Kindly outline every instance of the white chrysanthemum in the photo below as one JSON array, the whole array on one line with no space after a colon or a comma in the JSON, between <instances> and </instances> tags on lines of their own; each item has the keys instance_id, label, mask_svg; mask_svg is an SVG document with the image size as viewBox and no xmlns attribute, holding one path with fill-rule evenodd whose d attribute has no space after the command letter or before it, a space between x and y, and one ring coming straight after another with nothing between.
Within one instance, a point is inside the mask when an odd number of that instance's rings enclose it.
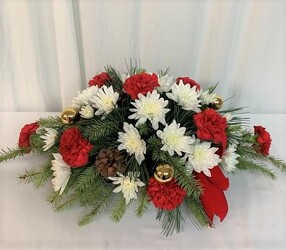
<instances>
[{"instance_id":1,"label":"white chrysanthemum","mask_svg":"<svg viewBox=\"0 0 286 250\"><path fill-rule=\"evenodd\" d=\"M184 152L189 152L190 150L190 146L195 140L195 139L189 136L185 136L186 128L184 127L180 127L180 123L177 124L175 120L171 123L172 124L166 126L163 130L164 131L157 131L157 135L162 141L163 147L160 149L166 151L172 156L175 151L177 154L181 156L183 151Z\"/></svg>"},{"instance_id":2,"label":"white chrysanthemum","mask_svg":"<svg viewBox=\"0 0 286 250\"><path fill-rule=\"evenodd\" d=\"M118 173L119 177L109 177L107 178L113 181L113 184L118 185L119 183L119 186L112 191L115 193L122 192L125 199L127 205L132 199L137 199L138 186L139 187L146 185L138 178L140 174L139 172L133 172L135 173L129 172L128 172L127 176L125 176L122 174L117 172L117 175Z\"/></svg>"},{"instance_id":3,"label":"white chrysanthemum","mask_svg":"<svg viewBox=\"0 0 286 250\"><path fill-rule=\"evenodd\" d=\"M87 119L93 118L94 116L94 110L92 106L88 104L83 106L82 106L81 110L79 112L81 117Z\"/></svg>"},{"instance_id":4,"label":"white chrysanthemum","mask_svg":"<svg viewBox=\"0 0 286 250\"><path fill-rule=\"evenodd\" d=\"M185 85L181 79L179 83L180 84L174 84L172 87L172 92L166 94L168 98L172 99L173 100L178 103L179 107L180 105L185 110L191 110L196 112L200 112L200 108L199 110L201 100L199 100L200 92L197 91L195 86L192 87L188 84Z\"/></svg>"},{"instance_id":5,"label":"white chrysanthemum","mask_svg":"<svg viewBox=\"0 0 286 250\"><path fill-rule=\"evenodd\" d=\"M207 91L202 92L199 98L200 98L202 104L206 104L207 105L211 103L214 103L216 101L217 95L216 93L209 93L209 90L205 90Z\"/></svg>"},{"instance_id":6,"label":"white chrysanthemum","mask_svg":"<svg viewBox=\"0 0 286 250\"><path fill-rule=\"evenodd\" d=\"M236 152L236 145L232 144L234 145L229 145L227 149L225 151L222 156L222 160L221 165L227 172L231 172L235 170L236 166L237 163L238 165L238 160L236 159L240 156L234 152Z\"/></svg>"},{"instance_id":7,"label":"white chrysanthemum","mask_svg":"<svg viewBox=\"0 0 286 250\"><path fill-rule=\"evenodd\" d=\"M45 128L46 132L45 134L40 136L41 140L42 138L45 144L43 148L43 151L46 151L54 145L55 143L56 138L58 134L57 130L56 130L52 128Z\"/></svg>"},{"instance_id":8,"label":"white chrysanthemum","mask_svg":"<svg viewBox=\"0 0 286 250\"><path fill-rule=\"evenodd\" d=\"M202 172L207 176L210 177L211 173L209 169L211 169L216 166L222 161L219 157L220 156L214 153L219 149L215 147L211 147L211 143L209 142L197 142L191 146L191 148L190 152L186 154L186 158L188 159L186 162L186 167L199 173Z\"/></svg>"},{"instance_id":9,"label":"white chrysanthemum","mask_svg":"<svg viewBox=\"0 0 286 250\"><path fill-rule=\"evenodd\" d=\"M54 179L53 177L52 182L55 192L60 190L60 195L62 194L69 180L71 173L71 168L68 164L63 161L61 154L57 153L55 153L54 155L53 153L54 158L55 159L51 161L52 163L52 167Z\"/></svg>"},{"instance_id":10,"label":"white chrysanthemum","mask_svg":"<svg viewBox=\"0 0 286 250\"><path fill-rule=\"evenodd\" d=\"M173 76L169 76L167 73L166 75L159 77L158 81L160 86L155 89L159 90L157 91L161 93L170 91L172 87L175 83L174 77Z\"/></svg>"},{"instance_id":11,"label":"white chrysanthemum","mask_svg":"<svg viewBox=\"0 0 286 250\"><path fill-rule=\"evenodd\" d=\"M99 88L96 94L91 100L92 104L93 102L92 106L96 108L97 110L95 113L95 115L99 115L103 114L105 115L109 113L115 108L116 108L116 104L118 100L120 94L114 91L112 86L108 87L107 88L104 84L100 89Z\"/></svg>"},{"instance_id":12,"label":"white chrysanthemum","mask_svg":"<svg viewBox=\"0 0 286 250\"><path fill-rule=\"evenodd\" d=\"M130 119L137 119L136 126L137 126L144 123L148 120L150 120L152 127L156 130L157 130L159 126L159 122L163 124L165 124L165 115L170 109L164 108L168 105L168 101L161 98L160 97L160 96L155 89L152 93L148 92L146 96L139 94L138 97L140 99L135 99L135 102L131 102L131 103L135 108L130 109L131 112L136 112L128 117Z\"/></svg>"},{"instance_id":13,"label":"white chrysanthemum","mask_svg":"<svg viewBox=\"0 0 286 250\"><path fill-rule=\"evenodd\" d=\"M119 137L117 141L122 143L118 146L119 151L120 150L126 150L130 155L134 154L138 164L141 164L142 162L145 158L144 154L146 154L146 141L142 140L140 135L137 129L131 124L124 122L124 124L123 128L125 132L126 133L120 132L118 132Z\"/></svg>"},{"instance_id":14,"label":"white chrysanthemum","mask_svg":"<svg viewBox=\"0 0 286 250\"><path fill-rule=\"evenodd\" d=\"M90 100L91 100L93 96L97 93L98 89L98 87L96 86L91 86L81 92L78 92L78 96L73 98L72 101L71 107L75 108L75 109L79 110L81 107L82 106L86 104L91 104Z\"/></svg>"}]
</instances>

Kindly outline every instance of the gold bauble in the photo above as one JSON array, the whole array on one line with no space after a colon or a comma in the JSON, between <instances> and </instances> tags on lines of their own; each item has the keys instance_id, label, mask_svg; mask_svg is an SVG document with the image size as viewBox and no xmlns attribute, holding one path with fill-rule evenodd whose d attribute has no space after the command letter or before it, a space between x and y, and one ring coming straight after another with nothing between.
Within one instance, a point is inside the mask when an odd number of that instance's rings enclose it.
<instances>
[{"instance_id":1,"label":"gold bauble","mask_svg":"<svg viewBox=\"0 0 286 250\"><path fill-rule=\"evenodd\" d=\"M69 124L74 123L77 116L78 115L78 111L76 109L72 108L65 108L62 112L60 117L62 122L65 124Z\"/></svg>"},{"instance_id":2,"label":"gold bauble","mask_svg":"<svg viewBox=\"0 0 286 250\"><path fill-rule=\"evenodd\" d=\"M174 170L172 166L168 164L161 164L157 166L154 173L154 176L157 181L162 183L171 181L173 179L174 175Z\"/></svg>"},{"instance_id":3,"label":"gold bauble","mask_svg":"<svg viewBox=\"0 0 286 250\"><path fill-rule=\"evenodd\" d=\"M215 98L215 100L212 104L212 106L215 110L219 110L223 105L223 101L221 97L217 95Z\"/></svg>"}]
</instances>

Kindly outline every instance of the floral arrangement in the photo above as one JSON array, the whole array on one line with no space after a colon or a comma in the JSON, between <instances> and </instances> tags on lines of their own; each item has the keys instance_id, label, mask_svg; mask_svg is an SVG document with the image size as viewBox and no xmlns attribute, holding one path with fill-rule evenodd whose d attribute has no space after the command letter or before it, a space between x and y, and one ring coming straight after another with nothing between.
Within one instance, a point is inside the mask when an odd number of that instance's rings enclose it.
<instances>
[{"instance_id":1,"label":"floral arrangement","mask_svg":"<svg viewBox=\"0 0 286 250\"><path fill-rule=\"evenodd\" d=\"M111 66L106 67L104 72L94 76L89 82L89 86L73 98L70 107L65 109L60 116L43 118L22 128L19 137L18 148L3 150L0 154L0 163L31 152L47 155L47 160L42 166L28 170L19 176L20 180L25 183L31 183L37 188L44 186L50 180L54 189L48 199L58 212L75 206L80 206L87 210L87 214L79 221L79 225L84 225L92 221L94 217L104 210L109 210L113 221L118 222L132 201L136 203L135 214L141 217L151 204L158 209L157 219L162 222L163 234L168 235L181 230L184 220L184 211L188 211L196 225L205 226L213 226L214 216L218 216L222 222L228 211L228 205L224 192L229 188L229 179L224 175L240 170L258 171L274 179L275 175L263 162L271 163L282 171L286 171L286 163L270 155L271 136L263 126L255 126L251 132L244 126L248 119L240 117L240 107L227 110L222 109L223 101L215 92L216 85L203 90L197 82L188 77L171 77L168 72L148 73L139 67L130 65L127 73L121 74Z\"/></svg>"}]
</instances>

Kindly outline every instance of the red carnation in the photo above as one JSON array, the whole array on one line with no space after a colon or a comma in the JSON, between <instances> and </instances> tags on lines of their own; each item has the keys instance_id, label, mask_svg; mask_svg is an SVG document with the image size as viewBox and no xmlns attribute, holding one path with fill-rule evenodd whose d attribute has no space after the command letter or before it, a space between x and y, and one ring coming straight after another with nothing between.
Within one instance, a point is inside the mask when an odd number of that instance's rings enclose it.
<instances>
[{"instance_id":1,"label":"red carnation","mask_svg":"<svg viewBox=\"0 0 286 250\"><path fill-rule=\"evenodd\" d=\"M195 178L199 180L201 184L203 189L203 193L200 198L204 208L211 222L213 222L214 215L217 215L222 222L227 214L228 210L228 204L226 198L224 194L224 190L228 189L229 185L229 180L223 174L221 170L217 165L212 169L210 169L211 173L211 178L202 173L193 172Z\"/></svg>"},{"instance_id":2,"label":"red carnation","mask_svg":"<svg viewBox=\"0 0 286 250\"><path fill-rule=\"evenodd\" d=\"M88 84L90 85L88 86L95 86L102 87L106 82L111 80L111 78L107 72L103 72L99 74L94 76L93 79L90 80Z\"/></svg>"},{"instance_id":3,"label":"red carnation","mask_svg":"<svg viewBox=\"0 0 286 250\"><path fill-rule=\"evenodd\" d=\"M194 121L197 128L197 130L196 134L200 140L210 140L215 142L213 143L221 143L224 151L227 141L227 136L225 131L227 127L227 123L226 118L223 117L219 114L213 109L207 109L195 115L194 116Z\"/></svg>"},{"instance_id":4,"label":"red carnation","mask_svg":"<svg viewBox=\"0 0 286 250\"><path fill-rule=\"evenodd\" d=\"M78 128L74 127L68 129L64 131L61 137L59 151L62 156L64 161L69 165L72 167L78 167L83 166L88 163L89 154L90 150L94 147L89 143L89 141L84 138Z\"/></svg>"},{"instance_id":5,"label":"red carnation","mask_svg":"<svg viewBox=\"0 0 286 250\"><path fill-rule=\"evenodd\" d=\"M32 124L27 124L22 128L20 132L18 144L20 148L25 148L28 150L25 152L29 153L31 151L30 146L30 138L33 133L35 133L39 126L37 123L30 123Z\"/></svg>"},{"instance_id":6,"label":"red carnation","mask_svg":"<svg viewBox=\"0 0 286 250\"><path fill-rule=\"evenodd\" d=\"M268 133L264 127L260 126L254 126L254 134L258 136L257 139L256 139L259 145L259 147L258 151L262 153L262 154L266 156L269 155L269 151L271 144L272 139L271 138L270 134Z\"/></svg>"},{"instance_id":7,"label":"red carnation","mask_svg":"<svg viewBox=\"0 0 286 250\"><path fill-rule=\"evenodd\" d=\"M181 79L185 85L188 84L192 87L196 86L196 90L199 91L201 87L200 86L197 82L192 79L188 77L178 77L176 80L176 82L178 85Z\"/></svg>"},{"instance_id":8,"label":"red carnation","mask_svg":"<svg viewBox=\"0 0 286 250\"><path fill-rule=\"evenodd\" d=\"M169 211L174 209L182 203L186 195L186 191L183 189L177 184L176 184L174 180L168 181L170 182L162 183L158 182L154 177L150 177L147 189L147 192L151 200L157 208L169 210Z\"/></svg>"},{"instance_id":9,"label":"red carnation","mask_svg":"<svg viewBox=\"0 0 286 250\"><path fill-rule=\"evenodd\" d=\"M139 73L127 78L123 86L124 91L129 95L130 95L132 99L136 99L140 93L141 94L144 95L148 93L148 92L152 92L155 88L159 86L158 78L156 74Z\"/></svg>"}]
</instances>

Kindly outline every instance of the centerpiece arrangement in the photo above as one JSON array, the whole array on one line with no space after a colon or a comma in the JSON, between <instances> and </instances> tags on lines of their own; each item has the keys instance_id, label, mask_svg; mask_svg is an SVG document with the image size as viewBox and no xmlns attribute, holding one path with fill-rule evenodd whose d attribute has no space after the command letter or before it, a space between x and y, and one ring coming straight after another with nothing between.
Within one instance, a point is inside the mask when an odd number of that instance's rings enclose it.
<instances>
[{"instance_id":1,"label":"centerpiece arrangement","mask_svg":"<svg viewBox=\"0 0 286 250\"><path fill-rule=\"evenodd\" d=\"M27 171L19 176L20 180L25 183L32 183L36 189L43 186L49 181L53 183L54 190L48 198L58 212L76 206L80 206L87 210L87 214L78 222L81 226L91 222L96 215L105 210L109 211L111 219L116 222L120 220L131 203L135 202L135 214L140 217L146 212L149 205L158 208L157 219L162 222L163 235L168 235L181 230L186 212L198 226L213 226L214 216L218 216L222 222L228 211L228 205L224 192L229 188L229 179L224 175L237 170L258 171L274 179L274 173L262 163L270 163L282 171L286 171L286 163L270 155L271 136L263 126L255 126L251 131L245 126L247 119L240 117L241 108L223 109L223 99L215 93L216 84L203 90L197 82L188 77L173 78L167 72L149 73L139 67L130 65L127 72L122 74L110 66L89 81L89 87L82 91L71 101L71 105L58 116L45 118L24 126L20 132L18 146L14 149L1 150L0 163L31 152L46 155L48 160L41 166Z\"/></svg>"}]
</instances>

